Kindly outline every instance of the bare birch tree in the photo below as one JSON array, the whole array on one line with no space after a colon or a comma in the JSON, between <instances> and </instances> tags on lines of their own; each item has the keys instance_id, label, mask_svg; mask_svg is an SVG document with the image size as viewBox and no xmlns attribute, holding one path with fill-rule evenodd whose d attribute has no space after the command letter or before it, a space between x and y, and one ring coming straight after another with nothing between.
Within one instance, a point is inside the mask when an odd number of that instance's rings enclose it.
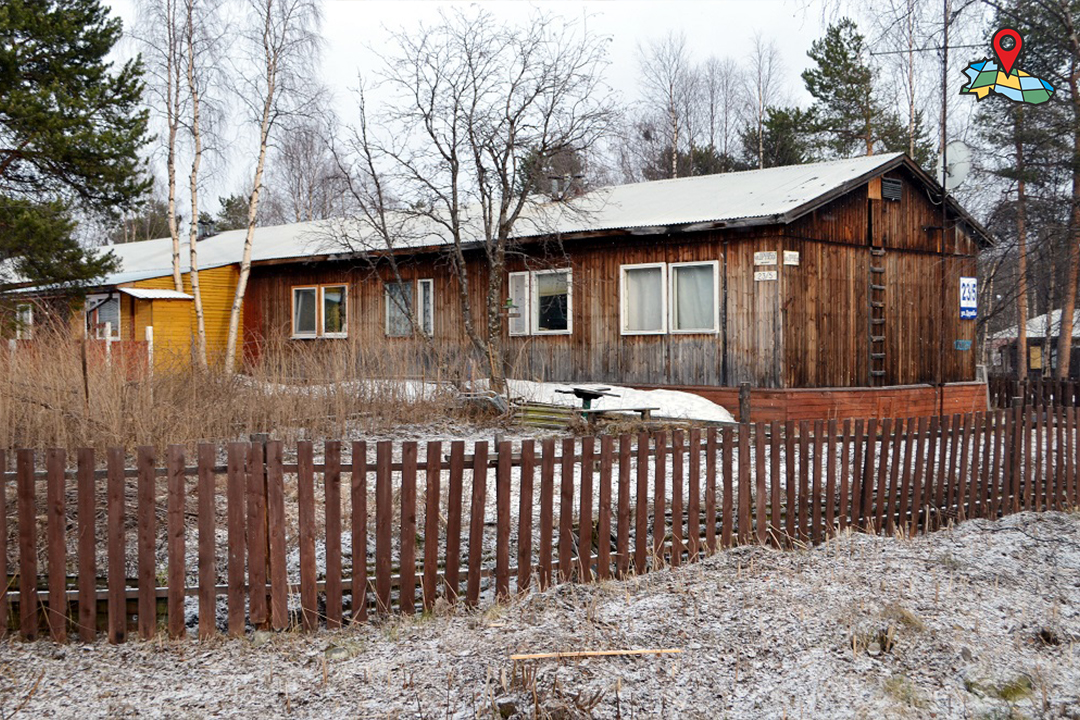
<instances>
[{"instance_id":1,"label":"bare birch tree","mask_svg":"<svg viewBox=\"0 0 1080 720\"><path fill-rule=\"evenodd\" d=\"M738 64L731 58L720 59L714 56L706 61L700 70L705 115L708 128L710 147L723 156L730 157L731 153L730 140L737 137L738 109L744 105L742 101L742 75Z\"/></svg>"},{"instance_id":2,"label":"bare birch tree","mask_svg":"<svg viewBox=\"0 0 1080 720\"><path fill-rule=\"evenodd\" d=\"M434 240L445 243L445 254L455 276L464 331L475 355L485 363L494 390L505 388L504 307L507 255L531 205L543 196L542 189L527 180L531 167L568 150L585 154L606 131L614 110L601 74L606 61L606 39L589 33L583 25L538 12L521 27L501 23L485 11L444 11L439 25L394 33L379 78L381 89L391 96L386 111L370 118L361 96L360 121L349 142L353 182L361 209L358 218L369 234L360 243L369 252L391 255L395 248ZM487 268L482 309L474 316L470 290L477 278L468 272L468 254L477 253Z\"/></svg>"},{"instance_id":3,"label":"bare birch tree","mask_svg":"<svg viewBox=\"0 0 1080 720\"><path fill-rule=\"evenodd\" d=\"M332 150L332 130L325 121L303 117L300 122L293 125L277 144L273 155L268 162L263 221L269 225L313 221L339 216L345 212L350 192L347 181L335 160Z\"/></svg>"},{"instance_id":4,"label":"bare birch tree","mask_svg":"<svg viewBox=\"0 0 1080 720\"><path fill-rule=\"evenodd\" d=\"M638 48L642 90L649 113L660 113L665 117L667 134L666 139L670 146L671 179L678 177L678 157L681 135L685 133L693 100L694 76L691 60L686 45L685 34L671 32L662 40Z\"/></svg>"},{"instance_id":5,"label":"bare birch tree","mask_svg":"<svg viewBox=\"0 0 1080 720\"><path fill-rule=\"evenodd\" d=\"M305 114L316 105L319 86L312 80L320 46L318 31L321 20L320 8L316 0L247 0L247 29L242 35L246 52L238 53L249 65L238 70L240 101L247 107L258 127L258 150L248 203L248 223L238 280L231 309L225 356L225 372L233 373L236 367L239 327L251 264L252 249L268 149L282 118Z\"/></svg>"},{"instance_id":6,"label":"bare birch tree","mask_svg":"<svg viewBox=\"0 0 1080 720\"><path fill-rule=\"evenodd\" d=\"M151 112L164 122L164 140L167 174L166 181L168 229L172 240L172 275L176 291L183 291L180 261L180 232L177 214L176 177L178 135L185 109L185 96L182 79L184 60L184 19L181 4L184 0L141 0L138 9L138 20L135 33L142 51L147 59L148 88L155 101L151 103Z\"/></svg>"},{"instance_id":7,"label":"bare birch tree","mask_svg":"<svg viewBox=\"0 0 1080 720\"><path fill-rule=\"evenodd\" d=\"M226 30L218 0L182 0L184 17L183 37L185 60L185 76L190 114L188 127L192 143L192 161L189 176L190 210L189 237L189 275L196 318L196 360L201 368L208 368L206 326L199 277L198 252L199 178L204 149L205 122L204 107L208 87L220 87L220 41Z\"/></svg>"},{"instance_id":8,"label":"bare birch tree","mask_svg":"<svg viewBox=\"0 0 1080 720\"><path fill-rule=\"evenodd\" d=\"M748 121L755 128L758 145L757 152L759 170L764 167L764 148L765 126L769 108L780 104L783 92L782 84L783 66L779 51L772 40L766 41L760 33L756 33L753 40L753 46L747 61L747 69L744 77L747 85L748 111Z\"/></svg>"}]
</instances>

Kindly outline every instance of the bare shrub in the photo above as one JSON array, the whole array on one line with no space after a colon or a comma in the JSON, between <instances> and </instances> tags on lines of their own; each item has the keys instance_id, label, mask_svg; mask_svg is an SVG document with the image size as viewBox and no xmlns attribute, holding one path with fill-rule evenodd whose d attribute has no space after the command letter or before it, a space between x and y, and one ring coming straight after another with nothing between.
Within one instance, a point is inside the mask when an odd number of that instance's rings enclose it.
<instances>
[{"instance_id":1,"label":"bare shrub","mask_svg":"<svg viewBox=\"0 0 1080 720\"><path fill-rule=\"evenodd\" d=\"M252 433L268 433L280 440L343 438L353 432L370 432L444 417L452 408L453 395L437 385L403 375L408 348L366 347L355 341L296 343L270 342L242 375L200 370L194 364L176 363L147 372L143 350L123 343L114 344L107 363L102 342L71 339L69 332L41 330L32 342L0 354L0 363L6 371L0 385L0 443L4 447L125 447L177 444L245 439Z\"/></svg>"}]
</instances>

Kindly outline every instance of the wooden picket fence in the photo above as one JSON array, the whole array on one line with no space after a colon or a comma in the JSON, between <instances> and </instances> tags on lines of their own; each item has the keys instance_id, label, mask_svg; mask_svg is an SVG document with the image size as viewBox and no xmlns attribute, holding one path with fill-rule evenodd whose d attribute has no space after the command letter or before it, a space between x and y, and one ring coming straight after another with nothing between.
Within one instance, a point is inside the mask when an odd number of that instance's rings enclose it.
<instances>
[{"instance_id":1,"label":"wooden picket fence","mask_svg":"<svg viewBox=\"0 0 1080 720\"><path fill-rule=\"evenodd\" d=\"M1061 406L1072 407L1080 405L1080 383L1073 379L1060 379L1040 376L1022 380L1010 375L990 375L987 380L990 406L994 408L1008 409L1012 407L1015 398L1019 398L1023 407L1042 407Z\"/></svg>"},{"instance_id":2,"label":"wooden picket fence","mask_svg":"<svg viewBox=\"0 0 1080 720\"><path fill-rule=\"evenodd\" d=\"M79 449L71 471L64 450L47 451L42 471L32 450L18 450L0 488L0 556L9 591L0 599L0 624L32 640L43 629L60 642L72 631L87 642L102 628L112 643L124 642L132 618L141 638L154 637L161 617L170 636L186 636L185 597L197 597L199 637L215 635L218 598L224 596L229 634L240 635L251 626L282 630L295 624L306 630L368 620L369 613L414 612L443 600L475 606L521 593L563 582L601 580L692 562L734 544L763 543L792 548L819 543L848 528L887 534L928 532L955 520L1077 505L1077 409L1057 407L1028 412L1018 407L1008 411L926 418L778 423L556 440L500 442L490 454L489 443L429 442L422 462L417 442L377 442L372 459L366 442L326 442L320 462L310 441L297 443L294 462L284 462L282 442L227 444L223 463L215 445L199 445L195 465L188 465L183 447L170 446L162 464L151 447L138 448L136 467L126 468L123 451L111 449L101 470L92 449ZM133 514L136 578L127 577L129 512ZM17 544L15 574L8 574L9 529ZM345 547L358 562L343 563L343 530L352 531ZM15 483L13 522L8 514L8 483ZM44 550L46 574L39 579L39 549ZM219 515L223 516L226 543L218 542ZM299 562L290 570L290 547L298 548ZM189 543L196 549L189 568Z\"/></svg>"}]
</instances>

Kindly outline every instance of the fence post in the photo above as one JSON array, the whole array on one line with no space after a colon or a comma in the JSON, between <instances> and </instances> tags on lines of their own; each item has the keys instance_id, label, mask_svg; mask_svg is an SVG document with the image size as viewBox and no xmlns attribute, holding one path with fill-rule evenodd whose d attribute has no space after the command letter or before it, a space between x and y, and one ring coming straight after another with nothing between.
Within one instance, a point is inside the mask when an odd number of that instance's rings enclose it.
<instances>
[{"instance_id":1,"label":"fence post","mask_svg":"<svg viewBox=\"0 0 1080 720\"><path fill-rule=\"evenodd\" d=\"M145 326L145 338L147 345L147 351L146 355L147 359L147 370L149 378L153 376L154 366L154 335L153 326Z\"/></svg>"},{"instance_id":2,"label":"fence post","mask_svg":"<svg viewBox=\"0 0 1080 720\"><path fill-rule=\"evenodd\" d=\"M1010 494L1009 512L1018 512L1020 508L1019 490L1020 486L1020 475L1022 466L1023 438L1022 432L1023 426L1023 410L1025 398L1014 397L1012 410L1013 434L1009 440L1011 447L1008 489Z\"/></svg>"},{"instance_id":3,"label":"fence post","mask_svg":"<svg viewBox=\"0 0 1080 720\"><path fill-rule=\"evenodd\" d=\"M112 336L111 332L112 326L111 322L105 322L105 362L107 368L111 368L111 352Z\"/></svg>"},{"instance_id":4,"label":"fence post","mask_svg":"<svg viewBox=\"0 0 1080 720\"><path fill-rule=\"evenodd\" d=\"M744 382L739 385L739 421L742 423L750 423L751 409L750 383Z\"/></svg>"}]
</instances>

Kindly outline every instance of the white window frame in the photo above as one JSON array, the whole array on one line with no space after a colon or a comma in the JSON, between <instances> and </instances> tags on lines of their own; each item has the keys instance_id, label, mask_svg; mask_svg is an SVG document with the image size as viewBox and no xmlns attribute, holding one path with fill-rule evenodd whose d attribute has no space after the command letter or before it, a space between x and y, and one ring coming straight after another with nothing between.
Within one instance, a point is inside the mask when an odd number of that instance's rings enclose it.
<instances>
[{"instance_id":1,"label":"white window frame","mask_svg":"<svg viewBox=\"0 0 1080 720\"><path fill-rule=\"evenodd\" d=\"M514 327L513 318L508 324L508 335L516 337L530 335L532 326L531 287L532 283L531 278L531 273L527 271L509 273L507 285L508 297L512 302L512 294L511 289L514 277L524 277L525 281L525 295L523 307L514 306L517 310L519 314L523 314L524 324L524 329L520 331L515 331Z\"/></svg>"},{"instance_id":2,"label":"white window frame","mask_svg":"<svg viewBox=\"0 0 1080 720\"><path fill-rule=\"evenodd\" d=\"M311 339L318 338L321 319L321 299L318 285L301 285L299 286L291 286L290 290L291 302L290 331L291 330L291 339ZM316 311L315 316L316 326L312 332L297 332L297 312L296 293L301 290L313 290L315 294Z\"/></svg>"},{"instance_id":3,"label":"white window frame","mask_svg":"<svg viewBox=\"0 0 1080 720\"><path fill-rule=\"evenodd\" d=\"M320 285L317 294L318 306L317 321L318 325L317 330L322 331L318 336L329 338L348 338L348 323L350 318L348 284L346 283L331 283L324 285ZM325 302L324 293L327 288L340 288L343 290L342 297L342 304L345 310L344 314L345 320L342 331L336 332L325 332Z\"/></svg>"},{"instance_id":4,"label":"white window frame","mask_svg":"<svg viewBox=\"0 0 1080 720\"><path fill-rule=\"evenodd\" d=\"M29 303L21 303L16 306L16 326L15 338L18 340L32 340L34 323L33 316L33 305Z\"/></svg>"},{"instance_id":5,"label":"white window frame","mask_svg":"<svg viewBox=\"0 0 1080 720\"><path fill-rule=\"evenodd\" d=\"M417 324L424 335L428 337L433 337L434 333L435 308L434 287L434 280L431 278L423 278L416 281L416 287L414 299L415 305L414 313L417 314ZM428 298L428 304L431 310L430 323L425 325L423 314L424 303L423 298L426 294Z\"/></svg>"},{"instance_id":6,"label":"white window frame","mask_svg":"<svg viewBox=\"0 0 1080 720\"><path fill-rule=\"evenodd\" d=\"M620 265L620 334L626 336L649 335L659 335L666 334L668 330L668 297L667 264L662 262ZM660 268L661 272L661 330L630 330L626 327L628 323L627 312L627 298L626 281L627 271L650 269Z\"/></svg>"},{"instance_id":7,"label":"white window frame","mask_svg":"<svg viewBox=\"0 0 1080 720\"><path fill-rule=\"evenodd\" d=\"M530 275L529 297L531 306L531 321L530 325L533 335L542 335L546 336L557 335L571 335L573 331L573 277L572 267L532 271ZM536 279L539 275L565 274L567 285L567 328L563 330L543 330L539 328L540 305L538 295L535 291Z\"/></svg>"},{"instance_id":8,"label":"white window frame","mask_svg":"<svg viewBox=\"0 0 1080 720\"><path fill-rule=\"evenodd\" d=\"M719 263L716 259L711 261L691 261L672 263L668 263L668 273L670 277L668 284L670 317L669 323L670 333L683 335L690 334L719 334ZM678 305L676 301L676 292L675 269L682 267L690 267L708 265L712 267L713 275L713 296L712 300L713 320L713 326L709 328L678 329L677 316Z\"/></svg>"},{"instance_id":9,"label":"white window frame","mask_svg":"<svg viewBox=\"0 0 1080 720\"><path fill-rule=\"evenodd\" d=\"M86 296L86 302L88 306L93 305L99 301L103 304L111 300L116 300L118 309L116 326L111 328L112 340L117 341L122 338L122 303L116 293L99 293ZM105 328L103 323L96 322L96 314L99 308L95 307L87 311L87 315L94 315L95 321L92 323L94 338L102 340L107 339L104 332ZM87 317L88 323L91 318Z\"/></svg>"}]
</instances>

